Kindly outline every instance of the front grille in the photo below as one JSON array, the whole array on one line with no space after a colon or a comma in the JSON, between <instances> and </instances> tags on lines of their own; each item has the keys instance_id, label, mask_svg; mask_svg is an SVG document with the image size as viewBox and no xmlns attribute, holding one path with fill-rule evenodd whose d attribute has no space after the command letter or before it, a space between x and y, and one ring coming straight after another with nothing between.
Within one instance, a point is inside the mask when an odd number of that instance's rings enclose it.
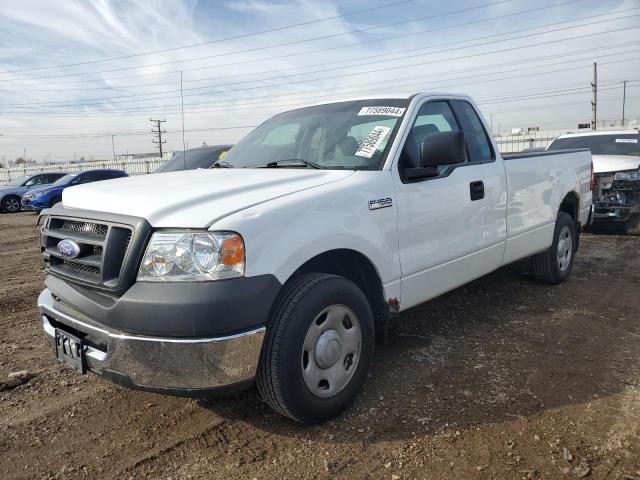
<instances>
[{"instance_id":1,"label":"front grille","mask_svg":"<svg viewBox=\"0 0 640 480\"><path fill-rule=\"evenodd\" d=\"M87 233L99 236L105 237L108 231L108 226L104 224L71 220L64 220L61 227L62 229L74 232L78 232Z\"/></svg>"},{"instance_id":2,"label":"front grille","mask_svg":"<svg viewBox=\"0 0 640 480\"><path fill-rule=\"evenodd\" d=\"M118 286L126 257L134 232L133 227L123 224L94 220L83 220L52 216L47 219L42 228L42 241L41 245L44 259L48 270L51 274L85 284L108 290L115 290ZM71 254L63 255L57 246L63 240L71 240L80 251Z\"/></svg>"}]
</instances>

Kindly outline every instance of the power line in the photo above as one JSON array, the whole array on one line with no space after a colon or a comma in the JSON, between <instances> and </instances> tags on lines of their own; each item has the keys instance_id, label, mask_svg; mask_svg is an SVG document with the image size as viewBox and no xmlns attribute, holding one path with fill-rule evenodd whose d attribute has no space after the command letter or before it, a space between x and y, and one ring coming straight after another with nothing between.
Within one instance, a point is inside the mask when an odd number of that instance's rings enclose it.
<instances>
[{"instance_id":1,"label":"power line","mask_svg":"<svg viewBox=\"0 0 640 480\"><path fill-rule=\"evenodd\" d=\"M461 70L419 75L411 77L410 83L405 82L406 77L391 78L384 81L367 82L354 84L349 86L333 90L352 90L357 87L370 86L377 86L385 82L391 82L397 87L403 87L418 86L423 89L427 85L422 81L416 82L412 79L476 71L481 68L491 68L506 67L514 64L525 63L551 57L555 58L563 55L551 55L534 59L514 61ZM490 72L483 74L465 76L447 79L448 82L469 79L473 79L472 85L538 75L543 75L584 68L584 66L580 66L557 69L540 72L531 72L520 75L503 76L505 72ZM259 103L252 109L272 108L282 106L288 107L292 104L281 104L269 105L260 99L271 99L276 102L280 102L277 97L267 96L265 97L253 97L259 102L246 102L234 108L227 107L219 110L200 110L192 109L188 111L195 113L218 112L226 112L236 110L244 110L253 103ZM585 59L574 59L542 65L528 66L517 69L512 68L507 72L525 71L570 63ZM329 97L335 98L335 93L327 95L320 95L308 96L291 99L299 104L303 101L311 101ZM227 103L204 102L188 104L197 107L221 106L230 105ZM636 60L639 58L631 59L617 60L601 63L610 64ZM157 109L167 112L170 107L148 107L146 111ZM491 78L484 80L478 79L487 75L498 76L498 78ZM438 83L438 88L451 88L451 85L444 86ZM117 111L131 111L131 107L123 108ZM620 52L615 55L637 52L632 50L627 52ZM74 117L80 115L72 112L67 112ZM100 110L101 112L112 113L112 110ZM573 55L577 52L568 52L564 55ZM140 111L140 107L135 107L134 111ZM466 84L458 84L457 86L463 86Z\"/></svg>"},{"instance_id":2,"label":"power line","mask_svg":"<svg viewBox=\"0 0 640 480\"><path fill-rule=\"evenodd\" d=\"M323 22L354 15L387 8L413 2L417 0L403 0L377 6L313 20L259 31L192 44L169 48L109 58L44 67L35 67L23 69L0 71L0 74L23 72L59 68L64 68L127 59L191 48L245 38L284 30ZM502 3L507 3L514 0L504 0L490 5L496 5Z\"/></svg>"},{"instance_id":3,"label":"power line","mask_svg":"<svg viewBox=\"0 0 640 480\"><path fill-rule=\"evenodd\" d=\"M438 44L432 44L428 47L413 49L401 49L366 57L371 58L392 55L392 54L430 50L437 47L456 45L489 38L493 39L497 36L502 36L549 27L571 23L623 13L640 10L640 6L601 14L581 17L566 21L549 23L527 28L486 35L453 42L445 42ZM166 85L174 85L176 82L158 82L129 85L111 86L80 87L69 89L20 89L20 93L29 92L63 92L108 89L113 90ZM216 65L216 67L236 66L242 64L290 57L303 54L307 55L327 50L332 50L362 44L359 42L344 45L277 56ZM306 65L238 74L187 80L183 83L190 83L236 77L293 70L307 67ZM368 41L367 45L396 38L426 33L432 33L442 29L428 29L425 30ZM320 64L316 62L308 66L330 65L358 60L360 57L348 59L336 60ZM591 25L590 23L566 27L570 29ZM619 18L606 20L603 22L629 18L620 16ZM532 10L525 10L517 14L530 13ZM490 17L484 20L491 20L503 17ZM551 32L539 32L531 35L538 35ZM0 91L14 92L5 88ZM491 43L508 40L502 39ZM473 47L474 45L462 47L465 48ZM86 83L95 80L85 80ZM67 84L66 83L52 83L55 84ZM542 7L546 9L551 7Z\"/></svg>"},{"instance_id":4,"label":"power line","mask_svg":"<svg viewBox=\"0 0 640 480\"><path fill-rule=\"evenodd\" d=\"M547 34L551 33L620 20L625 20L640 14L593 22L523 35L453 48L448 48L431 52L409 55L405 52L425 52L441 45L434 45L424 48L404 50L405 56L387 59L386 61L402 60L425 55L429 55L482 46ZM259 79L247 80L217 85L186 88L184 90L191 91L245 83L258 82L266 80L317 73L345 68L350 68L379 63L379 60L358 63L354 64L304 72L299 72L283 76L270 77ZM7 105L9 106L50 103L57 104L83 102L93 100L109 100L125 98L142 97L172 93L176 93L180 90L165 91L106 97L50 102L37 102L14 104ZM255 73L269 73L301 68L305 66L259 72ZM390 56L389 52L384 54L370 55L367 59ZM312 65L318 67L328 65L335 65L335 61ZM213 77L210 79L234 78L243 74L218 77ZM467 43L476 39L471 39L460 42L453 42L453 44ZM499 35L504 35L521 32L523 30L518 30ZM556 22L555 25L560 24L572 23L580 19L569 22ZM495 34L478 38L495 38ZM586 18L600 17L605 15L597 15ZM545 28L541 26L526 30ZM638 8L628 10L638 10ZM447 45L452 45L450 41ZM342 62L353 60L343 60Z\"/></svg>"},{"instance_id":5,"label":"power line","mask_svg":"<svg viewBox=\"0 0 640 480\"><path fill-rule=\"evenodd\" d=\"M561 5L553 5L501 15L464 23L402 34L384 37L367 41L367 45L388 40L434 32L499 19L505 18L546 9L554 8ZM192 71L233 66L249 63L253 63L315 53L339 49L350 46L362 45L362 42L351 42L351 43L288 54L234 62L187 69L182 71ZM567 23L626 12L639 9L635 6L634 8L619 10L602 14L578 18L570 21L553 23L531 28L485 36L453 43L463 43L474 40L493 37L497 35L503 35ZM180 70L157 73L156 72L149 74L129 75L96 80L86 79L82 82L100 82L132 78L163 75L178 74ZM159 82L161 83L133 85L127 87L169 85L173 85L175 82ZM185 83L190 83L226 77L208 77L201 79L185 80ZM48 82L49 85L63 85L77 82L72 80L71 82ZM13 80L9 82L0 80L5 83L18 86L27 84L21 83L15 84ZM405 50L399 50L392 53L398 53ZM436 46L452 44L444 43ZM48 77L35 77L39 78L50 78Z\"/></svg>"},{"instance_id":6,"label":"power line","mask_svg":"<svg viewBox=\"0 0 640 480\"><path fill-rule=\"evenodd\" d=\"M431 64L478 57L479 56L507 52L565 41L586 38L611 33L611 30L599 32L558 39L485 52L476 53L440 60L433 60L392 67L386 66L374 69L362 70L356 72L333 75L310 79L297 80L285 83L261 85L226 90L214 92L192 93L184 96L196 96L209 95L217 93L226 94L233 92L260 89L267 87L278 87L315 82L319 81L387 71L427 65ZM150 100L163 100L176 98L176 96L160 97L149 99L131 98L131 96L117 96L91 99L51 102L35 102L11 104L5 104L5 107L18 107L33 106L50 107L81 106L101 105L108 100L113 104L129 103ZM236 82L206 87L200 87L196 89L209 88L218 88L236 85ZM625 28L618 28L614 31L618 32L640 28L639 25ZM354 67L380 63L377 61L365 62L351 66ZM284 77L276 76L255 81L276 80ZM396 60L412 58L419 55L409 55ZM456 49L448 49L437 53ZM122 98L130 99L117 101ZM320 71L310 72L319 73ZM165 92L172 93L177 91ZM328 71L333 69L324 69ZM141 95L132 95L136 97Z\"/></svg>"},{"instance_id":7,"label":"power line","mask_svg":"<svg viewBox=\"0 0 640 480\"><path fill-rule=\"evenodd\" d=\"M513 2L515 0L502 0L500 1L466 8L435 15L430 15L421 17L417 17L410 20L395 22L326 35L300 40L292 41L240 50L215 54L191 59L171 61L145 65L140 65L88 72L70 73L50 76L32 77L31 80L91 75L136 69L161 66L171 64L198 61L243 53L249 53L274 48L294 45L332 38L384 28L392 27L424 20L466 12L500 4ZM523 11L501 16L501 18L518 15L534 11L558 7L585 1L586 0L567 0L567 1L549 6ZM488 21L488 19L480 19L449 27L450 28L455 28ZM176 73L180 70L173 72L171 73Z\"/></svg>"},{"instance_id":8,"label":"power line","mask_svg":"<svg viewBox=\"0 0 640 480\"><path fill-rule=\"evenodd\" d=\"M515 95L492 98L493 97L484 98L480 97L477 102L480 105L531 100L578 94L588 93L589 86L583 86L559 90L555 88L539 91L535 94ZM115 133L90 133L80 134L58 135L52 134L46 135L9 135L8 139L15 138L89 138L119 136L129 136L146 135L146 132L119 132ZM242 126L199 128L183 130L190 133L197 132L256 128L255 125L240 125ZM599 90L604 91L616 90L618 82L608 82ZM149 120L153 122L158 126L151 131L157 134L161 124L167 120ZM170 134L180 134L181 130L169 131ZM627 81L634 84L640 82L640 79ZM166 134L167 130L161 130L161 134ZM162 141L163 145L167 141Z\"/></svg>"}]
</instances>

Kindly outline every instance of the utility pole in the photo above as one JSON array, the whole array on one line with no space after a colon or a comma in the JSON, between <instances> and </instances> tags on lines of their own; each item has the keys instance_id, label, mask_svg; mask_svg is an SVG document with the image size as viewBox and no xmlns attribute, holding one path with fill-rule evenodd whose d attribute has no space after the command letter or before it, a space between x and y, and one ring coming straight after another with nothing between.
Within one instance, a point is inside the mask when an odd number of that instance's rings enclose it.
<instances>
[{"instance_id":1,"label":"utility pole","mask_svg":"<svg viewBox=\"0 0 640 480\"><path fill-rule=\"evenodd\" d=\"M151 130L156 136L158 140L152 140L152 143L158 145L159 150L160 158L163 158L163 144L167 142L162 140L162 134L167 132L161 129L161 124L166 122L166 120L155 120L150 118L150 121L156 125Z\"/></svg>"},{"instance_id":2,"label":"utility pole","mask_svg":"<svg viewBox=\"0 0 640 480\"><path fill-rule=\"evenodd\" d=\"M593 93L592 108L592 130L596 131L597 127L597 64L598 63L594 62L593 67L593 80L591 84Z\"/></svg>"},{"instance_id":3,"label":"utility pole","mask_svg":"<svg viewBox=\"0 0 640 480\"><path fill-rule=\"evenodd\" d=\"M115 135L111 135L112 142L113 158L114 162L116 161L115 146L114 139Z\"/></svg>"},{"instance_id":4,"label":"utility pole","mask_svg":"<svg viewBox=\"0 0 640 480\"><path fill-rule=\"evenodd\" d=\"M623 84L623 93L622 112L622 127L624 127L625 121L625 113L626 93L626 85L628 81L626 80L622 82Z\"/></svg>"}]
</instances>

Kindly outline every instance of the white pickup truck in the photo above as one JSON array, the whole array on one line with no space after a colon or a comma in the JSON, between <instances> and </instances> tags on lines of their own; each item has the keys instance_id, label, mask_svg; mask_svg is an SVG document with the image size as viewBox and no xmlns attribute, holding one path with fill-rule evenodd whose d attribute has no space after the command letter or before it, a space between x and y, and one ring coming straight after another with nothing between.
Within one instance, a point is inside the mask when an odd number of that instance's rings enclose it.
<instances>
[{"instance_id":1,"label":"white pickup truck","mask_svg":"<svg viewBox=\"0 0 640 480\"><path fill-rule=\"evenodd\" d=\"M640 235L640 130L604 130L579 133L564 134L556 138L548 147L548 151L560 150L570 148L588 148L592 153L594 177L593 200L593 223L598 224L607 224L621 227L628 235Z\"/></svg>"},{"instance_id":2,"label":"white pickup truck","mask_svg":"<svg viewBox=\"0 0 640 480\"><path fill-rule=\"evenodd\" d=\"M377 98L316 105L279 114L257 127L211 169L134 177L65 189L61 203L43 212L41 245L48 276L38 302L42 323L58 359L81 372L92 371L124 386L177 395L200 396L243 388L255 382L264 400L278 412L301 422L320 422L340 414L358 394L372 359L375 337L383 333L390 317L517 260L530 257L536 278L557 285L570 275L582 225L587 221L592 203L591 154L585 149L502 156L472 100L465 96L418 94L407 97Z\"/></svg>"}]
</instances>

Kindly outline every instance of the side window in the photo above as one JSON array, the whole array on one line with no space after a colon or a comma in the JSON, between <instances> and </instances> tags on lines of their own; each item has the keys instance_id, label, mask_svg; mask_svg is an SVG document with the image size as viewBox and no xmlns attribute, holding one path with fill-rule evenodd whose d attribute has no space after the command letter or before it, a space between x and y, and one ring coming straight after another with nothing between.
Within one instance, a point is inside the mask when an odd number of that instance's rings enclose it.
<instances>
[{"instance_id":1,"label":"side window","mask_svg":"<svg viewBox=\"0 0 640 480\"><path fill-rule=\"evenodd\" d=\"M91 172L80 175L77 179L77 184L84 184L89 183L95 181L96 177L95 178L95 173Z\"/></svg>"},{"instance_id":2,"label":"side window","mask_svg":"<svg viewBox=\"0 0 640 480\"><path fill-rule=\"evenodd\" d=\"M457 116L462 126L465 136L470 162L484 162L493 160L495 158L492 149L490 140L478 115L472 105L466 101L456 100L452 102Z\"/></svg>"},{"instance_id":3,"label":"side window","mask_svg":"<svg viewBox=\"0 0 640 480\"><path fill-rule=\"evenodd\" d=\"M419 109L418 114L405 143L400 160L400 168L419 167L420 144L432 133L442 132L459 131L460 129L453 113L447 101L434 101L423 104ZM441 174L451 166L443 166L439 168Z\"/></svg>"},{"instance_id":4,"label":"side window","mask_svg":"<svg viewBox=\"0 0 640 480\"><path fill-rule=\"evenodd\" d=\"M35 176L26 181L23 186L27 187L31 187L37 185L38 185L41 183L37 180L41 177L39 176Z\"/></svg>"}]
</instances>

